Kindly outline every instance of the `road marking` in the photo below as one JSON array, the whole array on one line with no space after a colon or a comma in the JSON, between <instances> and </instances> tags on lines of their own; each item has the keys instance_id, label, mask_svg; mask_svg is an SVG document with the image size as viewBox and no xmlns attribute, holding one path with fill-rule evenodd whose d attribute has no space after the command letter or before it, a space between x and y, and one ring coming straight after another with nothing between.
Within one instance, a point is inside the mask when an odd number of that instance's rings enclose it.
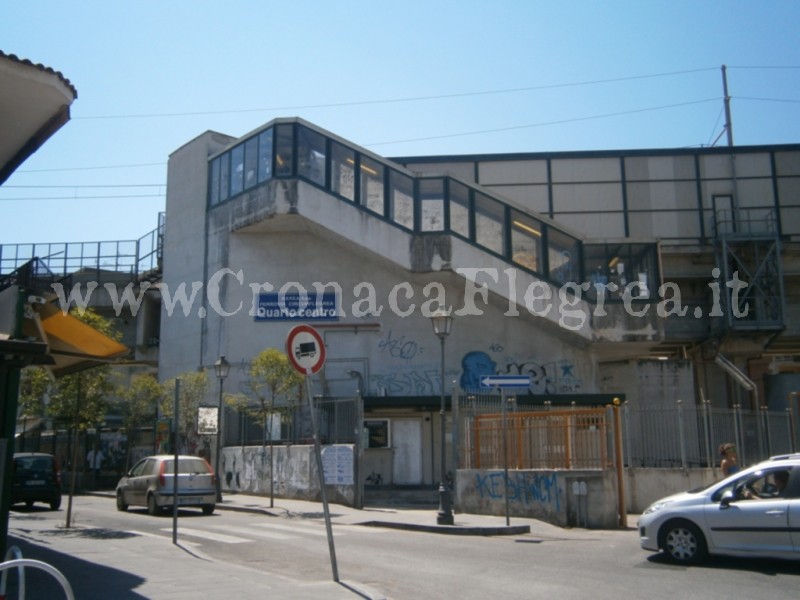
<instances>
[{"instance_id":1,"label":"road marking","mask_svg":"<svg viewBox=\"0 0 800 600\"><path fill-rule=\"evenodd\" d=\"M296 539L300 536L293 535L289 535L282 533L266 531L261 531L251 528L222 525L214 525L213 527L226 530L230 532L253 536L261 538L280 540L287 540Z\"/></svg>"},{"instance_id":2,"label":"road marking","mask_svg":"<svg viewBox=\"0 0 800 600\"><path fill-rule=\"evenodd\" d=\"M250 542L254 540L221 534L190 528L180 527L178 530L179 534L183 534L195 537L197 537L230 544ZM172 528L162 528L161 531L166 531L171 532Z\"/></svg>"},{"instance_id":3,"label":"road marking","mask_svg":"<svg viewBox=\"0 0 800 600\"><path fill-rule=\"evenodd\" d=\"M320 529L316 526L311 524L295 525L294 526L268 523L258 523L257 526L263 528L276 529L290 532L296 534L304 534L306 533L322 537L326 537L327 533L324 529Z\"/></svg>"}]
</instances>

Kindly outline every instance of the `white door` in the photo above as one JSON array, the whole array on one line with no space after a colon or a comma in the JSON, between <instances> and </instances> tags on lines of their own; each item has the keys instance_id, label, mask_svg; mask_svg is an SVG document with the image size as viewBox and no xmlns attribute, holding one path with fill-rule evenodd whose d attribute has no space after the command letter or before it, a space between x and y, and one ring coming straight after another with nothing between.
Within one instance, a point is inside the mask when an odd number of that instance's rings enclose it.
<instances>
[{"instance_id":1,"label":"white door","mask_svg":"<svg viewBox=\"0 0 800 600\"><path fill-rule=\"evenodd\" d=\"M393 483L399 485L420 485L422 481L422 421L414 419L392 419L393 429L392 433L393 453Z\"/></svg>"}]
</instances>

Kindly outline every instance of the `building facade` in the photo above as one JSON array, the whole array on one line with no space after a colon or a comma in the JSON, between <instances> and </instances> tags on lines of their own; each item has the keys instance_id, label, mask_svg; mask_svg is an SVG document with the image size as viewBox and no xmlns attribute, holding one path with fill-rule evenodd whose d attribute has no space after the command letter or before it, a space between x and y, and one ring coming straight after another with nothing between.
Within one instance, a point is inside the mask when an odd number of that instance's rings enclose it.
<instances>
[{"instance_id":1,"label":"building facade","mask_svg":"<svg viewBox=\"0 0 800 600\"><path fill-rule=\"evenodd\" d=\"M385 483L414 485L438 482L439 402L441 394L486 392L480 382L485 375L522 374L531 377L529 398L599 405L615 397L640 405L710 402L713 406L785 409L799 384L800 146L751 147L435 157L384 158L301 119L276 119L240 139L208 131L176 150L169 159L162 273L156 296L161 305L159 373L161 380L211 365L222 355L234 365L225 389L244 390L250 360L266 347L284 348L288 331L297 323L311 323L323 334L327 355L325 367L312 381L312 394L365 397L365 420L386 425L385 439L367 452L365 471L382 471ZM455 321L442 353L428 317L439 308L451 310Z\"/></svg>"}]
</instances>

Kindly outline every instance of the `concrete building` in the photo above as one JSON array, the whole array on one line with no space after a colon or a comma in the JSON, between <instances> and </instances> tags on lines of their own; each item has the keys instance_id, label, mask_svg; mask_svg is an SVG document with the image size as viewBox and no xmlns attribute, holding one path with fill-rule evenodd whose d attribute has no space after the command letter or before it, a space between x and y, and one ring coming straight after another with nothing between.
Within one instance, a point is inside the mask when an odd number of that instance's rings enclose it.
<instances>
[{"instance_id":1,"label":"concrete building","mask_svg":"<svg viewBox=\"0 0 800 600\"><path fill-rule=\"evenodd\" d=\"M787 408L787 393L800 387L798 291L800 264L800 145L751 147L385 158L300 119L274 120L240 139L208 131L176 150L169 159L160 302L159 375L162 380L212 364L223 354L234 365L225 389L241 390L249 361L265 347L284 348L287 333L294 324L310 322L322 333L328 355L323 371L313 379L314 394L365 397L365 419L375 424L379 441L366 451L364 471L382 471L386 483L421 485L438 481L439 397L456 389L479 393L482 375L523 374L531 376L530 398L601 405L616 396L638 405L709 400L715 406ZM427 317L442 306L456 316L446 346L442 381L439 342Z\"/></svg>"}]
</instances>

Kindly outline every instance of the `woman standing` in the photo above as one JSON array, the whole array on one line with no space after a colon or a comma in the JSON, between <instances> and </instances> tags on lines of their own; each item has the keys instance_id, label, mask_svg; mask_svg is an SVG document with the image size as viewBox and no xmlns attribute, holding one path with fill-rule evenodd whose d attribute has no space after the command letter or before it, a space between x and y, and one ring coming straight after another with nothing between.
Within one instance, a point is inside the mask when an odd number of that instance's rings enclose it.
<instances>
[{"instance_id":1,"label":"woman standing","mask_svg":"<svg viewBox=\"0 0 800 600\"><path fill-rule=\"evenodd\" d=\"M720 468L724 476L726 477L740 471L735 445L731 443L725 443L720 446L719 450L721 457Z\"/></svg>"}]
</instances>

